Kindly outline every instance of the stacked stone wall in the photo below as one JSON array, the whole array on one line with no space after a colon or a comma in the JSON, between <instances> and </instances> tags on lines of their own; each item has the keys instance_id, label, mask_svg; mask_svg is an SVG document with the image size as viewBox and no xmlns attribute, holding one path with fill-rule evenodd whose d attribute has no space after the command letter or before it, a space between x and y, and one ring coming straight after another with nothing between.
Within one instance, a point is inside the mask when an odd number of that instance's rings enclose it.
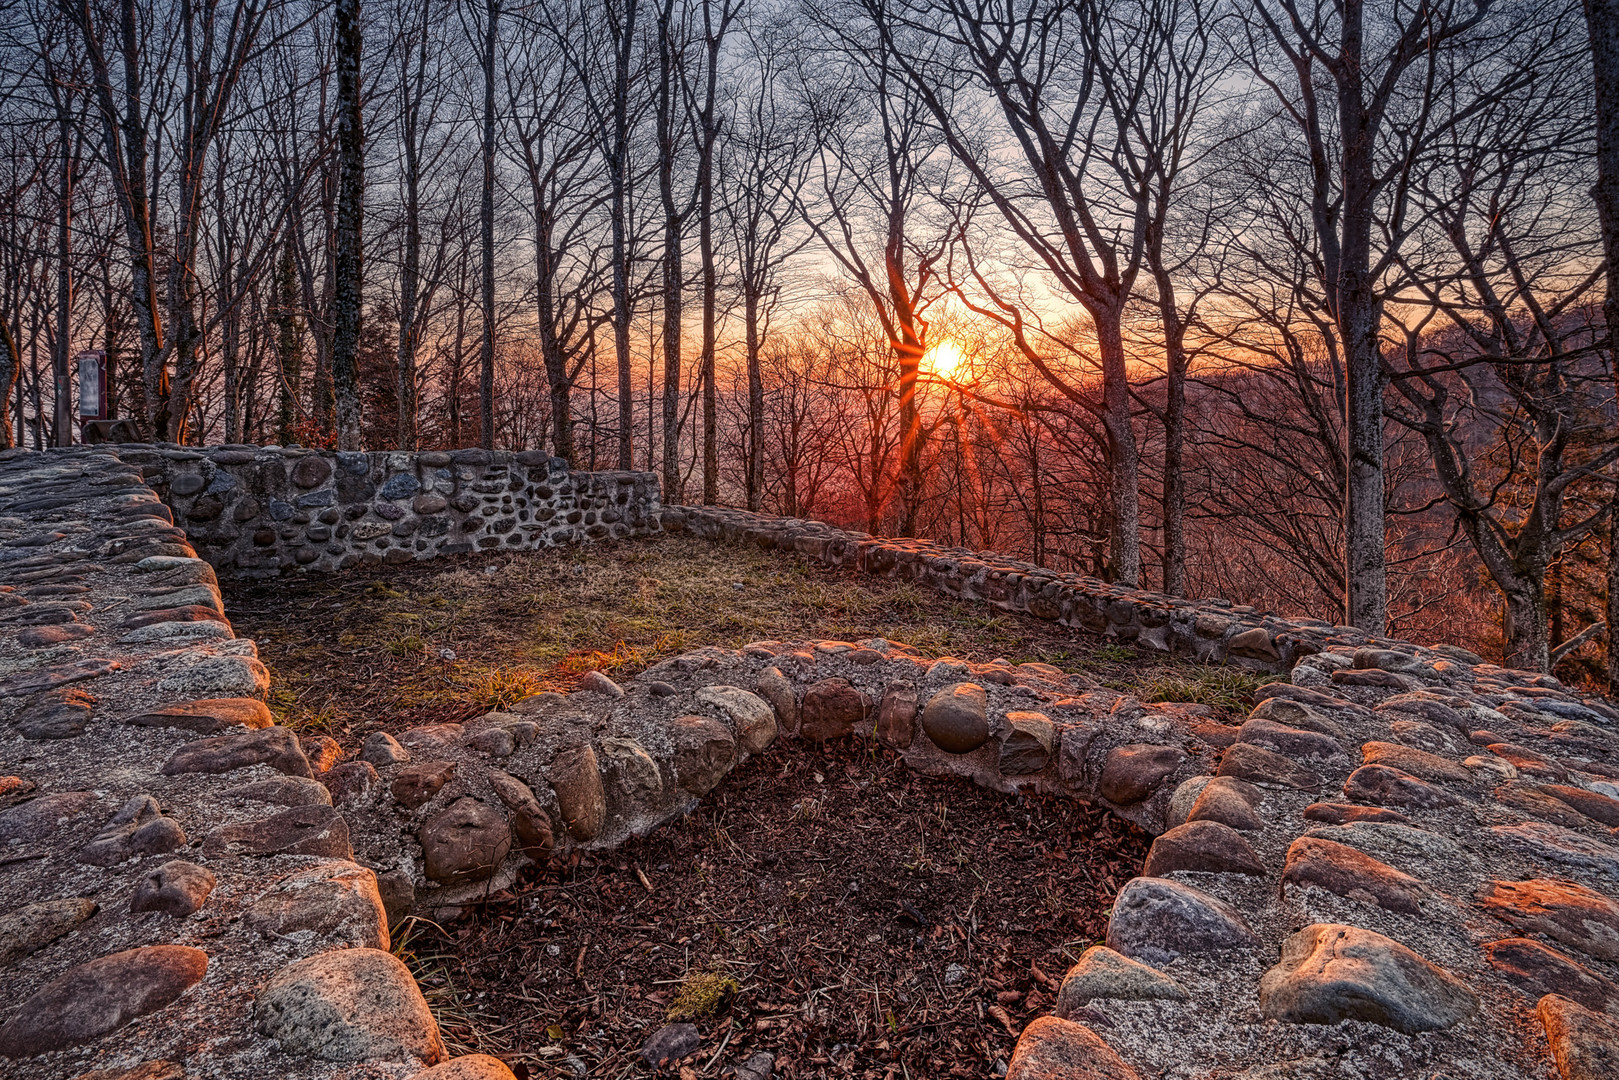
<instances>
[{"instance_id":1,"label":"stacked stone wall","mask_svg":"<svg viewBox=\"0 0 1619 1080\"><path fill-rule=\"evenodd\" d=\"M562 544L644 536L658 531L661 506L656 475L632 472L580 472L542 452L456 451L344 453L296 448L229 446L204 449L129 445L116 448L121 459L142 468L144 477L174 513L175 522L222 575L264 578L295 570L334 571L364 564L399 563L469 552L530 550Z\"/></svg>"},{"instance_id":2,"label":"stacked stone wall","mask_svg":"<svg viewBox=\"0 0 1619 1080\"><path fill-rule=\"evenodd\" d=\"M1479 656L1444 644L1427 649L1311 618L1279 616L1217 598L1193 600L1113 584L1082 575L1058 571L997 553L951 548L928 540L878 537L812 520L774 517L725 507L667 507L662 517L666 531L684 529L702 538L792 552L826 565L918 583L956 597L1112 637L1150 651L1172 653L1211 663L1227 662L1262 671L1288 672L1300 658L1332 648L1393 647L1432 659L1477 663Z\"/></svg>"},{"instance_id":3,"label":"stacked stone wall","mask_svg":"<svg viewBox=\"0 0 1619 1080\"><path fill-rule=\"evenodd\" d=\"M1155 648L1289 667L1239 725L1197 705L1142 702L1046 665L931 659L891 641L762 643L686 652L619 683L592 672L572 694L542 694L471 721L374 734L357 750L279 727L263 702L269 681L252 642L234 637L211 569L152 487L184 474L212 477L188 506L228 473L149 450L0 453L0 1023L0 1074L25 1080L180 1080L184 1077L512 1080L506 1065L484 1056L449 1059L432 1013L406 967L388 951L401 920L413 912L443 918L510 882L522 865L577 848L609 849L690 809L745 760L790 742L871 739L923 773L960 776L1012 795L1036 790L1098 804L1157 835L1140 874L1119 889L1105 936L1052 985L1052 1014L1027 1016L1007 1080L1481 1078L1619 1076L1619 710L1541 675L1505 670L1453 649L1422 649L1207 604L1182 605L1000 559L703 509L664 512L700 534L797 550L832 564L912 577L960 595L1078 625L1105 598L1108 626L1129 641L1168 626ZM1230 615L1218 635L1197 630L1211 610ZM1243 654L1260 630L1277 657ZM757 1058L728 1067L768 1076Z\"/></svg>"}]
</instances>

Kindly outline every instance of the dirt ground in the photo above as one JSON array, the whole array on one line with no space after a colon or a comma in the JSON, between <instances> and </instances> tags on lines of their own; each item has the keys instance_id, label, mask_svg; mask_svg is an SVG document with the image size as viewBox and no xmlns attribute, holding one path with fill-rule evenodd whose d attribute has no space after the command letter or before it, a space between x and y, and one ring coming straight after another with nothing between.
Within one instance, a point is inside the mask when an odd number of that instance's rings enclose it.
<instances>
[{"instance_id":1,"label":"dirt ground","mask_svg":"<svg viewBox=\"0 0 1619 1080\"><path fill-rule=\"evenodd\" d=\"M1141 866L1150 837L1102 812L1056 798L1010 799L959 780L921 777L869 742L813 748L798 743L748 761L692 814L608 855L529 869L512 888L450 927L413 920L395 929L395 948L414 968L453 1048L501 1055L521 1077L632 1077L652 1074L636 1052L672 1016L697 1023L703 1042L671 1075L718 1078L759 1050L776 1054L778 1077L993 1077L1004 1073L1018 1029L1051 1006L1063 971L1103 933L1111 896ZM594 668L624 678L692 647L762 640L887 638L967 660L1043 661L1150 700L1198 701L1239 716L1260 676L1137 653L1126 645L905 584L829 570L791 556L675 538L226 585L226 603L239 633L254 638L274 677L272 705L282 722L306 732L332 734L350 751L368 731L467 719L543 689L568 689Z\"/></svg>"},{"instance_id":2,"label":"dirt ground","mask_svg":"<svg viewBox=\"0 0 1619 1080\"><path fill-rule=\"evenodd\" d=\"M1003 1070L1022 1024L1051 1008L1061 975L1104 931L1111 896L1141 865L1149 837L1103 812L1055 798L1010 799L959 780L921 777L871 745L847 742L818 750L800 744L749 760L691 815L602 858L532 869L508 892L452 928L410 924L404 947L453 1045L498 1055L531 1077L628 1077L653 1075L636 1051L668 1019L694 1013L703 1043L674 1075L715 1077L762 1049L775 1055L779 1077L992 1077Z\"/></svg>"}]
</instances>

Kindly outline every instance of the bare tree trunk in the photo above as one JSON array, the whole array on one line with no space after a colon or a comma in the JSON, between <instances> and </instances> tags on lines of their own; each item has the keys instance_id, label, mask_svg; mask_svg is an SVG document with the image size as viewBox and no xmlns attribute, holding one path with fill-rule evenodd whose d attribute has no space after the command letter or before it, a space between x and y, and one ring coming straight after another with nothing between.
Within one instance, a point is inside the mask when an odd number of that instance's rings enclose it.
<instances>
[{"instance_id":1,"label":"bare tree trunk","mask_svg":"<svg viewBox=\"0 0 1619 1080\"><path fill-rule=\"evenodd\" d=\"M1609 697L1619 695L1619 643L1615 643L1619 636L1619 498L1610 509L1608 536L1609 543L1607 572L1605 615L1606 625L1606 669Z\"/></svg>"},{"instance_id":2,"label":"bare tree trunk","mask_svg":"<svg viewBox=\"0 0 1619 1080\"><path fill-rule=\"evenodd\" d=\"M1131 424L1129 383L1119 315L1115 312L1095 321L1102 367L1104 416L1103 423L1107 441L1110 487L1115 520L1111 541L1111 557L1114 581L1132 588L1139 586L1141 567L1139 527L1139 454Z\"/></svg>"},{"instance_id":3,"label":"bare tree trunk","mask_svg":"<svg viewBox=\"0 0 1619 1080\"><path fill-rule=\"evenodd\" d=\"M55 446L68 446L73 442L72 385L70 342L73 297L72 244L73 208L75 176L71 119L64 102L58 99L59 138L61 142L60 183L58 206L56 326L52 363L54 391L53 400Z\"/></svg>"},{"instance_id":4,"label":"bare tree trunk","mask_svg":"<svg viewBox=\"0 0 1619 1080\"><path fill-rule=\"evenodd\" d=\"M294 442L299 410L302 349L297 321L300 299L296 258L288 240L278 261L272 287L273 321L275 328L274 352L277 360L278 384L277 438L283 446Z\"/></svg>"},{"instance_id":5,"label":"bare tree trunk","mask_svg":"<svg viewBox=\"0 0 1619 1080\"><path fill-rule=\"evenodd\" d=\"M746 509L756 512L762 509L764 448L764 400L760 353L761 347L759 330L760 300L756 290L748 287L744 297L744 314L746 359L748 386L748 431L746 465Z\"/></svg>"},{"instance_id":6,"label":"bare tree trunk","mask_svg":"<svg viewBox=\"0 0 1619 1080\"><path fill-rule=\"evenodd\" d=\"M415 450L417 434L416 353L419 331L417 325L417 305L420 282L420 259L421 239L420 214L421 152L420 114L428 51L428 4L423 2L422 23L414 29L419 36L415 43L416 65L408 77L400 120L403 146L404 224L396 366L398 409L396 441L400 450Z\"/></svg>"},{"instance_id":7,"label":"bare tree trunk","mask_svg":"<svg viewBox=\"0 0 1619 1080\"><path fill-rule=\"evenodd\" d=\"M335 291L333 302L332 382L336 401L338 448L359 451L361 442L357 357L362 311L364 168L365 145L362 124L360 73L363 40L360 19L360 0L336 0L335 12L337 49L339 186L336 231Z\"/></svg>"},{"instance_id":8,"label":"bare tree trunk","mask_svg":"<svg viewBox=\"0 0 1619 1080\"><path fill-rule=\"evenodd\" d=\"M494 235L495 85L496 48L498 39L499 0L487 0L483 57L484 94L482 121L482 183L480 207L480 234L482 290L482 333L480 351L480 445L486 450L494 447L495 266Z\"/></svg>"},{"instance_id":9,"label":"bare tree trunk","mask_svg":"<svg viewBox=\"0 0 1619 1080\"><path fill-rule=\"evenodd\" d=\"M658 48L660 81L657 99L658 183L664 218L662 277L664 376L662 390L663 457L662 466L663 499L669 504L679 504L684 497L680 467L680 424L682 291L683 281L682 248L683 215L678 211L674 189L676 138L674 110L675 81L672 28L674 0L666 0L659 14Z\"/></svg>"},{"instance_id":10,"label":"bare tree trunk","mask_svg":"<svg viewBox=\"0 0 1619 1080\"><path fill-rule=\"evenodd\" d=\"M618 390L618 469L627 470L633 468L633 440L634 412L630 346L630 309L628 280L627 203L629 152L629 71L637 12L637 0L627 0L622 24L612 23L615 47L613 97L613 137L609 156L611 215L613 329Z\"/></svg>"},{"instance_id":11,"label":"bare tree trunk","mask_svg":"<svg viewBox=\"0 0 1619 1080\"><path fill-rule=\"evenodd\" d=\"M699 246L702 269L702 347L700 361L703 416L703 504L712 505L718 502L718 450L716 373L717 273L713 227L715 149L720 123L717 113L717 96L720 53L726 33L740 6L733 0L721 0L717 25L714 17L713 0L704 0L703 11L705 38L705 93L699 118L700 130L697 171L699 219Z\"/></svg>"},{"instance_id":12,"label":"bare tree trunk","mask_svg":"<svg viewBox=\"0 0 1619 1080\"><path fill-rule=\"evenodd\" d=\"M1162 590L1169 596L1184 596L1186 589L1185 487L1184 454L1185 432L1185 387L1188 363L1184 342L1185 327L1176 303L1173 280L1163 262L1162 234L1156 228L1146 244L1148 256L1155 282L1166 357L1166 392L1163 419L1165 444L1163 461L1162 512L1163 519Z\"/></svg>"},{"instance_id":13,"label":"bare tree trunk","mask_svg":"<svg viewBox=\"0 0 1619 1080\"><path fill-rule=\"evenodd\" d=\"M18 378L22 365L22 359L10 319L4 312L0 312L0 347L4 348L0 355L0 450L9 450L16 446L10 406L10 399L14 388L21 388ZM21 422L22 413L20 395L16 411L16 421Z\"/></svg>"},{"instance_id":14,"label":"bare tree trunk","mask_svg":"<svg viewBox=\"0 0 1619 1080\"><path fill-rule=\"evenodd\" d=\"M1597 181L1592 192L1600 218L1606 273L1606 290L1603 310L1608 333L1610 372L1614 374L1615 387L1619 389L1619 0L1585 0L1584 6L1593 58L1597 167ZM1607 626L1606 667L1610 694L1619 694L1619 490L1615 490L1610 515L1606 616Z\"/></svg>"}]
</instances>

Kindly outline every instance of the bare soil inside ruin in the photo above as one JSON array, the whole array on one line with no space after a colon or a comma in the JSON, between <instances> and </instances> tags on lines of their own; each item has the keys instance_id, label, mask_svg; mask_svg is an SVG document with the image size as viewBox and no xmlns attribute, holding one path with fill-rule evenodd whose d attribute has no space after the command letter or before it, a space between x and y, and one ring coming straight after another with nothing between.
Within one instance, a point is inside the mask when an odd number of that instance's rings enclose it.
<instances>
[{"instance_id":1,"label":"bare soil inside ruin","mask_svg":"<svg viewBox=\"0 0 1619 1080\"><path fill-rule=\"evenodd\" d=\"M330 733L346 746L370 730L466 720L543 690L572 690L585 671L601 670L620 680L698 645L739 646L752 640L857 640L882 637L912 645L931 657L1049 663L1149 701L1200 702L1238 717L1251 705L1245 696L1270 677L1231 667L1212 667L1135 649L1126 643L1025 616L997 611L981 601L959 601L919 585L826 568L788 554L714 544L686 536L524 553L466 557L324 575L224 583L226 608L239 634L254 639L273 676L271 706L281 722L307 733Z\"/></svg>"},{"instance_id":2,"label":"bare soil inside ruin","mask_svg":"<svg viewBox=\"0 0 1619 1080\"><path fill-rule=\"evenodd\" d=\"M412 921L404 930L404 949L449 1039L470 1051L496 1054L530 1077L627 1077L652 1075L636 1051L662 1024L690 1013L703 1042L673 1074L714 1078L760 1050L774 1054L779 1078L991 1076L1004 1069L1021 1026L1051 1008L1062 973L1105 932L1107 907L1119 885L1138 872L1151 837L1101 811L1054 797L1008 798L959 780L919 776L873 745L842 741L820 749L798 744L749 760L690 815L605 856L527 870L515 885L449 928Z\"/></svg>"}]
</instances>

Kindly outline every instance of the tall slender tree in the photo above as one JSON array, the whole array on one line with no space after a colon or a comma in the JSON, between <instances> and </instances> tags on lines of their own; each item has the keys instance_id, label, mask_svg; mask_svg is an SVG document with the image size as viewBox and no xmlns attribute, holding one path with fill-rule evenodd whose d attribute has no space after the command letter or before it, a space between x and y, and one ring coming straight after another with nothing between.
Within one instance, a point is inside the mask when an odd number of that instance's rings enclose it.
<instances>
[{"instance_id":1,"label":"tall slender tree","mask_svg":"<svg viewBox=\"0 0 1619 1080\"><path fill-rule=\"evenodd\" d=\"M355 451L361 448L360 403L357 356L361 335L363 272L363 227L365 184L365 144L362 113L361 74L363 38L360 0L336 0L334 9L338 84L337 104L338 116L339 193L336 217L332 349L332 379L336 402L338 448Z\"/></svg>"}]
</instances>

